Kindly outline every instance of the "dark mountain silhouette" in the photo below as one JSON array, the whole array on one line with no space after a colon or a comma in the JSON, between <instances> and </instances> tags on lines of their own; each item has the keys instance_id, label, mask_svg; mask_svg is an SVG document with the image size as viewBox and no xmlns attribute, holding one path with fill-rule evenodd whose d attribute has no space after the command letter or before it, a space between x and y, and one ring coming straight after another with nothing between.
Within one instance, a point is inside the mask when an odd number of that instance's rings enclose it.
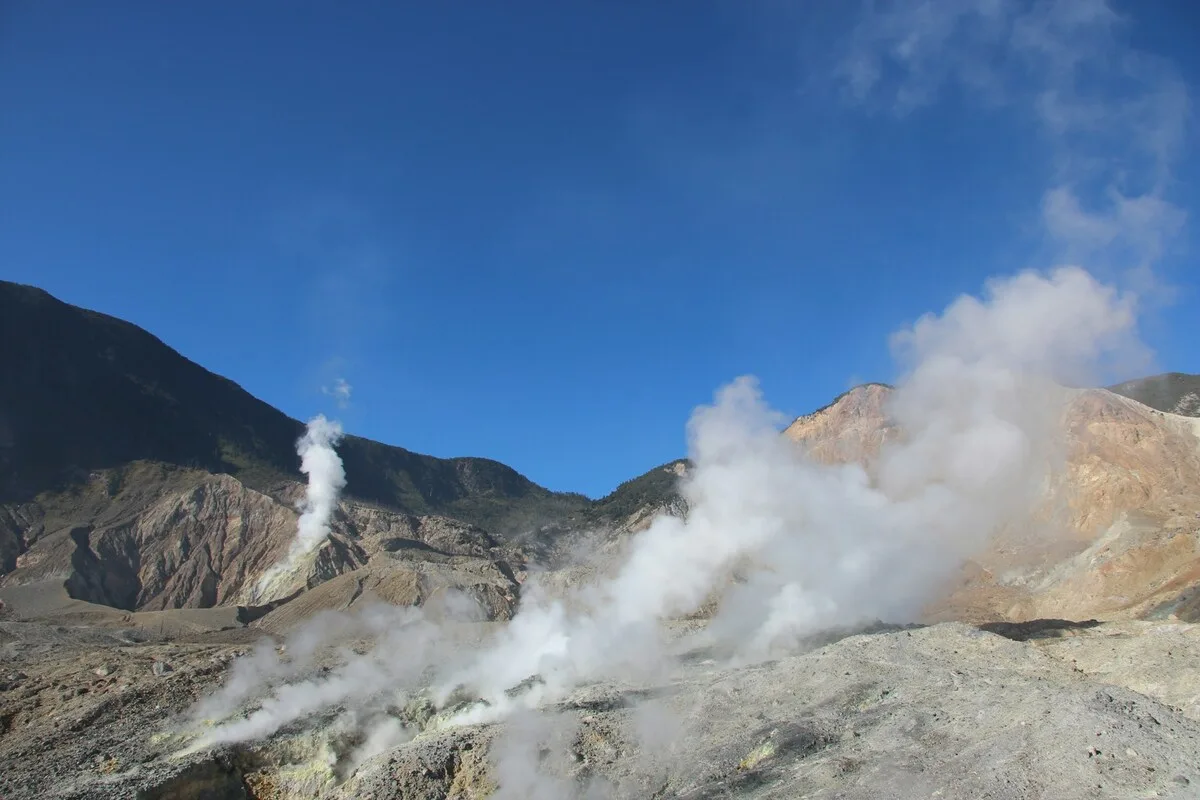
<instances>
[{"instance_id":1,"label":"dark mountain silhouette","mask_svg":"<svg viewBox=\"0 0 1200 800\"><path fill-rule=\"evenodd\" d=\"M305 425L258 399L233 382L199 366L132 323L64 303L39 288L0 281L0 504L27 501L42 493L62 491L80 483L93 471L117 468L135 461L150 461L231 474L249 487L266 491L287 480L303 480L294 446ZM497 461L480 458L438 458L348 435L338 447L347 473L347 494L354 498L415 513L441 513L504 533L550 518L559 519L587 512L591 502L579 495L551 492Z\"/></svg>"},{"instance_id":2,"label":"dark mountain silhouette","mask_svg":"<svg viewBox=\"0 0 1200 800\"><path fill-rule=\"evenodd\" d=\"M1123 395L1160 411L1195 417L1200 417L1200 376L1174 372L1125 382L1111 387L1110 391Z\"/></svg>"},{"instance_id":3,"label":"dark mountain silhouette","mask_svg":"<svg viewBox=\"0 0 1200 800\"><path fill-rule=\"evenodd\" d=\"M35 287L0 281L0 505L18 503L80 485L92 472L124 468L135 462L154 462L233 475L246 486L268 492L289 481L303 481L294 447L305 426L230 381L196 364L138 326L104 314L72 306ZM337 447L346 467L348 497L417 514L440 514L481 526L503 537L548 526L578 527L628 517L643 507L661 505L676 497L677 472L670 463L627 481L606 497L593 502L581 495L548 491L502 463L483 458L439 458L349 435ZM1171 373L1119 384L1110 389L1160 410L1200 417L1200 376Z\"/></svg>"}]
</instances>

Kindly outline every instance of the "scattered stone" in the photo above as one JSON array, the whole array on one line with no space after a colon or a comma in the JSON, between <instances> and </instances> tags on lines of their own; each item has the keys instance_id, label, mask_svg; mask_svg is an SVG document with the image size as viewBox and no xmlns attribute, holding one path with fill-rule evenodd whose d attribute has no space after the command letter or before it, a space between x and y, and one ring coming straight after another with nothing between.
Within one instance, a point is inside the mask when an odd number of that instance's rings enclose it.
<instances>
[{"instance_id":1,"label":"scattered stone","mask_svg":"<svg viewBox=\"0 0 1200 800\"><path fill-rule=\"evenodd\" d=\"M92 671L99 677L106 677L110 676L113 672L113 667L107 664L99 667Z\"/></svg>"}]
</instances>

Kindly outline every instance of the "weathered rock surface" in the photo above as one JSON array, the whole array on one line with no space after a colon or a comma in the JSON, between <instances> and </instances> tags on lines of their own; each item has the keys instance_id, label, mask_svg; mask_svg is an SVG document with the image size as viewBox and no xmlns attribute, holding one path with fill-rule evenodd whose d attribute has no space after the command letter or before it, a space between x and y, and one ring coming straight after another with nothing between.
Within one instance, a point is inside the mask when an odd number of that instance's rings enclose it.
<instances>
[{"instance_id":1,"label":"weathered rock surface","mask_svg":"<svg viewBox=\"0 0 1200 800\"><path fill-rule=\"evenodd\" d=\"M344 611L379 602L400 606L422 606L433 618L447 613L446 602L454 609L488 620L510 620L516 609L519 585L513 576L495 562L485 559L429 555L421 559L408 559L386 552L375 555L365 567L337 576L301 594L255 622L255 626L267 631L281 633L322 611ZM463 601L448 598L450 592L456 593Z\"/></svg>"},{"instance_id":2,"label":"weathered rock surface","mask_svg":"<svg viewBox=\"0 0 1200 800\"><path fill-rule=\"evenodd\" d=\"M167 754L156 736L172 715L184 712L198 697L219 685L228 662L246 649L258 634L243 628L225 631L170 631L170 637L161 636L156 626L128 628L46 624L34 622L0 622L0 679L5 680L0 695L0 798L37 798L59 792L70 796L80 780L121 780L121 776ZM155 663L172 665L160 677L154 673Z\"/></svg>"},{"instance_id":3,"label":"weathered rock surface","mask_svg":"<svg viewBox=\"0 0 1200 800\"><path fill-rule=\"evenodd\" d=\"M296 504L304 490L297 484L283 484L271 495L248 488L231 476L170 469L161 465L140 465L137 473L115 486L110 475L98 475L68 504L74 510L65 514L36 504L0 509L0 528L8 526L27 538L21 553L12 559L12 569L0 579L0 595L20 599L19 587L58 581L76 600L131 611L147 611L251 604L253 587L260 576L285 555L298 527ZM409 515L348 501L341 503L332 521L330 538L303 569L283 583L281 596L290 596L365 566L375 556L385 557L395 574L398 562L447 562L470 573L488 573L488 580L513 585L513 568L524 564L518 547L503 547L484 530L450 519ZM76 524L73 513L94 521L88 525ZM315 611L319 600L311 597L304 606ZM458 574L451 568L443 571L447 581ZM433 569L414 566L412 574Z\"/></svg>"},{"instance_id":4,"label":"weathered rock surface","mask_svg":"<svg viewBox=\"0 0 1200 800\"><path fill-rule=\"evenodd\" d=\"M0 742L4 797L165 797L486 798L499 786L518 797L587 797L762 798L1070 798L1193 797L1200 777L1200 708L1194 691L1200 641L1196 626L1182 623L1126 623L1086 626L1052 621L1001 629L1003 636L958 623L847 638L802 655L732 670L694 656L667 683L651 685L598 684L543 709L542 728L517 719L502 724L452 728L429 726L415 738L361 761L354 753L363 744L326 731L285 733L267 742L172 759L184 740L171 735L165 720L216 676L229 645L175 645L169 659L177 671L156 679L145 666L164 645L123 645L104 652L104 663L116 665L110 683L131 685L118 694L93 673L98 659L21 659L23 704L47 708L37 717L5 709L10 723ZM69 734L86 724L88 737Z\"/></svg>"},{"instance_id":5,"label":"weathered rock surface","mask_svg":"<svg viewBox=\"0 0 1200 800\"><path fill-rule=\"evenodd\" d=\"M1195 419L1164 413L1107 390L1077 391L1062 418L1066 434L1066 463L1051 482L1041 509L998 532L989 549L977 555L950 596L930 609L930 619L1028 619L1040 617L1139 616L1178 614L1189 620L1200 585L1200 429ZM849 392L827 408L797 420L784 432L822 461L833 463L857 461L870 467L885 442L904 434L887 419L888 387L868 385Z\"/></svg>"},{"instance_id":6,"label":"weathered rock surface","mask_svg":"<svg viewBox=\"0 0 1200 800\"><path fill-rule=\"evenodd\" d=\"M886 404L892 389L884 384L865 384L843 394L826 407L796 419L784 431L784 435L804 445L812 457L823 463L871 463L877 458L884 443L897 435L898 431L888 419Z\"/></svg>"}]
</instances>

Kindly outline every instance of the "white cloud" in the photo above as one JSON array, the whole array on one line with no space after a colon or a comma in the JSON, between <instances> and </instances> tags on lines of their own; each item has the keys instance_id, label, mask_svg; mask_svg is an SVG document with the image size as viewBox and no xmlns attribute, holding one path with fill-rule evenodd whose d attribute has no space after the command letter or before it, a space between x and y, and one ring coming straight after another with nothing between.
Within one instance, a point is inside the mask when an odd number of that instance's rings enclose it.
<instances>
[{"instance_id":1,"label":"white cloud","mask_svg":"<svg viewBox=\"0 0 1200 800\"><path fill-rule=\"evenodd\" d=\"M1183 210L1153 193L1130 197L1111 187L1106 194L1106 200L1098 210L1090 211L1083 208L1077 194L1066 185L1049 189L1043 197L1042 216L1049 234L1066 245L1068 257L1074 260L1093 260L1105 252L1115 250L1136 268L1158 260L1171 240L1181 232L1187 216Z\"/></svg>"},{"instance_id":2,"label":"white cloud","mask_svg":"<svg viewBox=\"0 0 1200 800\"><path fill-rule=\"evenodd\" d=\"M352 393L352 387L343 377L338 377L333 387L323 386L321 390L323 394L325 394L334 398L339 408L344 409L348 407Z\"/></svg>"},{"instance_id":3,"label":"white cloud","mask_svg":"<svg viewBox=\"0 0 1200 800\"><path fill-rule=\"evenodd\" d=\"M1062 260L1089 259L1106 268L1144 269L1161 257L1183 226L1185 213L1167 199L1172 171L1184 140L1189 104L1187 87L1168 62L1132 48L1122 38L1133 22L1117 13L1106 0L899 0L887 3L866 2L834 72L850 103L904 117L936 102L943 93L954 91L985 106L1003 107L1033 121L1049 146L1052 169L1041 204L1045 230Z\"/></svg>"}]
</instances>

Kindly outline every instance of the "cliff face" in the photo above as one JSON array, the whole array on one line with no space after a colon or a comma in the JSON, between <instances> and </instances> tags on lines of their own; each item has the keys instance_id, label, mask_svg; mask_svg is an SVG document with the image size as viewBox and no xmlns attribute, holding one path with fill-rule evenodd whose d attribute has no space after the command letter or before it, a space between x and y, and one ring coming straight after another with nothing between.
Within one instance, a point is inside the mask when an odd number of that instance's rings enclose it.
<instances>
[{"instance_id":1,"label":"cliff face","mask_svg":"<svg viewBox=\"0 0 1200 800\"><path fill-rule=\"evenodd\" d=\"M1200 425L1192 418L1163 412L1107 390L1077 391L1063 414L1067 458L1048 485L1042 505L1032 515L997 532L988 550L977 555L947 598L929 610L931 618L1009 618L1160 615L1172 613L1195 614L1189 600L1200 588ZM834 463L856 461L870 466L886 442L904 434L887 419L887 387L867 386L853 390L825 409L797 420L784 432L819 460Z\"/></svg>"},{"instance_id":2,"label":"cliff face","mask_svg":"<svg viewBox=\"0 0 1200 800\"><path fill-rule=\"evenodd\" d=\"M78 600L137 611L249 604L253 583L285 554L297 527L296 502L303 493L293 445L303 426L127 322L67 305L33 287L0 282L0 498L0 589L56 582ZM1165 614L1200 615L1198 544L1200 468L1196 413L1200 413L1200 377L1175 373L1076 394L1064 415L1067 458L1036 514L997 532L990 548L976 557L946 601L929 611L932 616L1006 617ZM385 595L426 601L438 587L477 587L488 608L502 615L526 558L559 564L589 529L608 535L599 552L610 553L660 513L687 514L676 484L689 468L683 460L655 468L599 501L547 491L508 467L486 459L440 459L349 436L337 446L349 480L328 541L294 574L285 576L273 598L335 584L309 600L334 604L348 585L347 602L360 602L370 583ZM888 420L889 386L872 384L847 392L825 408L796 420L784 433L824 463L873 463L887 445L905 434ZM363 569L362 582L342 577Z\"/></svg>"},{"instance_id":3,"label":"cliff face","mask_svg":"<svg viewBox=\"0 0 1200 800\"><path fill-rule=\"evenodd\" d=\"M46 584L45 598L59 597L63 585L72 599L133 611L248 604L252 585L285 553L296 531L296 501L304 494L295 446L304 426L224 378L191 361L136 325L64 303L37 288L0 281L0 506L0 590ZM334 516L330 540L279 587L288 596L361 568L382 552L393 567L441 558L473 560L493 565L489 580L512 583L512 569L499 561L523 558L517 545L500 545L542 523L584 519L592 504L584 497L548 491L503 464L483 458L437 458L349 435L337 445L347 476L345 499Z\"/></svg>"},{"instance_id":4,"label":"cliff face","mask_svg":"<svg viewBox=\"0 0 1200 800\"><path fill-rule=\"evenodd\" d=\"M40 584L64 586L72 598L125 610L144 611L251 604L251 589L262 574L285 555L297 529L298 514L295 505L304 491L299 484L284 485L274 497L248 488L232 477L140 463L121 481L101 472L58 508L30 504L5 508L0 524L27 537L25 546L0 581L0 590ZM453 580L459 569L485 576L463 585L487 584L495 588L496 598L488 594L489 611L509 615L516 584L513 568L524 566L520 548L503 546L483 530L465 523L440 517L410 515L345 500L333 516L330 539L281 584L278 596L289 597L365 567L378 557L388 567L371 573L412 576L438 573L441 587L460 588ZM341 600L329 592L302 603L310 613ZM424 603L427 593L416 592L408 600ZM435 563L449 568L442 573L423 565ZM72 518L81 512L89 522L82 524ZM495 600L506 593L509 601Z\"/></svg>"}]
</instances>

